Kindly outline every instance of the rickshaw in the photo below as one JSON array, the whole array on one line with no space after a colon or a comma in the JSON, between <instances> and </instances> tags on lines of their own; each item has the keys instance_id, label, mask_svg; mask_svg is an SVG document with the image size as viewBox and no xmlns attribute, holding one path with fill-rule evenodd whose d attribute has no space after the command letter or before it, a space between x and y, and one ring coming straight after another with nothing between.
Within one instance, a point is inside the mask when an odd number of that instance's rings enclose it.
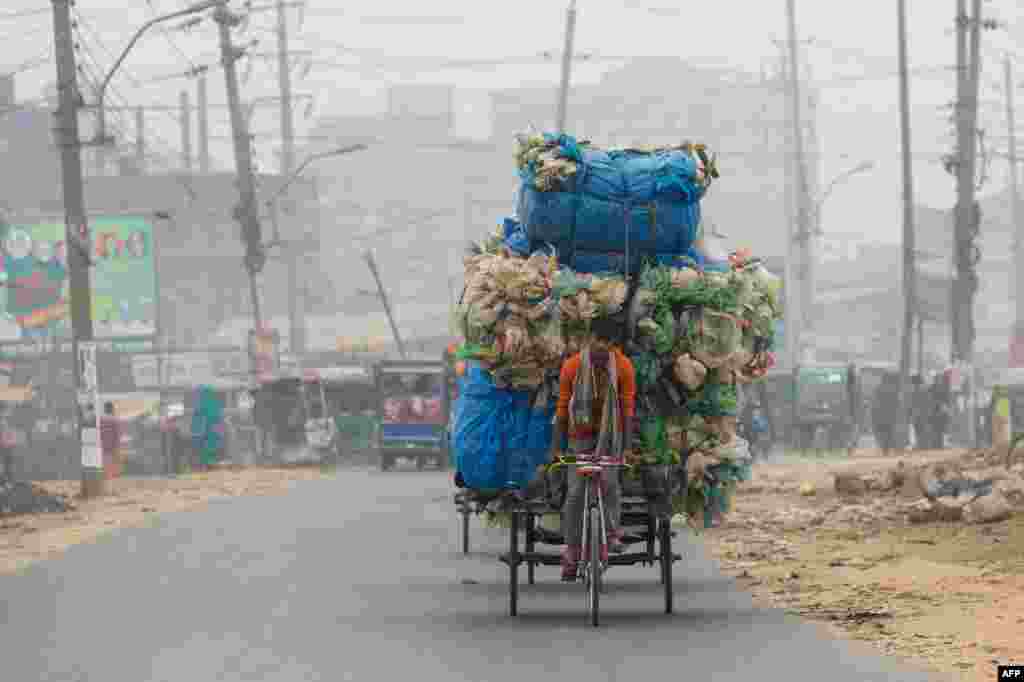
<instances>
[{"instance_id":1,"label":"rickshaw","mask_svg":"<svg viewBox=\"0 0 1024 682\"><path fill-rule=\"evenodd\" d=\"M304 386L305 430L308 444L322 455L331 451L339 461L348 450L369 449L377 418L372 410L376 388L373 372L361 363L315 369L307 369L304 373Z\"/></svg>"},{"instance_id":2,"label":"rickshaw","mask_svg":"<svg viewBox=\"0 0 1024 682\"><path fill-rule=\"evenodd\" d=\"M399 459L414 460L418 469L424 470L429 462L440 468L445 468L449 461L447 432L449 423L450 386L448 365L443 361L403 361L382 361L375 367L375 379L381 426L376 438L380 470L387 471L393 469Z\"/></svg>"}]
</instances>

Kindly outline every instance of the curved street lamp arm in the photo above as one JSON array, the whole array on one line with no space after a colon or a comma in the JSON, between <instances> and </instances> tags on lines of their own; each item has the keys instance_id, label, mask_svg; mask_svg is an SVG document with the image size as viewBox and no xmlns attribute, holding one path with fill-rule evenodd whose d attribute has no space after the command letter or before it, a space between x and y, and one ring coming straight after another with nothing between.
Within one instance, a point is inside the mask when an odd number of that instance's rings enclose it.
<instances>
[{"instance_id":1,"label":"curved street lamp arm","mask_svg":"<svg viewBox=\"0 0 1024 682\"><path fill-rule=\"evenodd\" d=\"M178 18L200 12L226 3L227 0L204 0L204 1L176 12L154 18L145 23L138 29L102 81L98 90L98 106L101 112L104 107L105 93L112 79L131 51L146 32L155 25ZM101 134L105 132L105 118L101 113L100 120Z\"/></svg>"},{"instance_id":2,"label":"curved street lamp arm","mask_svg":"<svg viewBox=\"0 0 1024 682\"><path fill-rule=\"evenodd\" d=\"M278 190L272 198L267 201L268 204L272 203L289 189L292 184L298 179L301 174L308 166L316 161L359 151L364 151L369 148L364 144L357 144L311 155L303 161L288 179L286 183Z\"/></svg>"}]
</instances>

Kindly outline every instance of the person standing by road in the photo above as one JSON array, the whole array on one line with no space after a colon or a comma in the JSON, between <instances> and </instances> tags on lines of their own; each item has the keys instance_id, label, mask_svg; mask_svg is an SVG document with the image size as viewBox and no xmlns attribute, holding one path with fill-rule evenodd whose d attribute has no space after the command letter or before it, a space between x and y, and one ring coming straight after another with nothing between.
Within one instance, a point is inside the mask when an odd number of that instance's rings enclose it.
<instances>
[{"instance_id":1,"label":"person standing by road","mask_svg":"<svg viewBox=\"0 0 1024 682\"><path fill-rule=\"evenodd\" d=\"M0 479L15 480L14 457L17 444L17 436L10 418L10 407L5 403L0 403Z\"/></svg>"},{"instance_id":2,"label":"person standing by road","mask_svg":"<svg viewBox=\"0 0 1024 682\"><path fill-rule=\"evenodd\" d=\"M217 463L221 456L224 445L224 405L212 387L204 384L198 390L195 410L193 414L192 432L193 442L199 457L199 466L201 470L208 470Z\"/></svg>"},{"instance_id":3,"label":"person standing by road","mask_svg":"<svg viewBox=\"0 0 1024 682\"><path fill-rule=\"evenodd\" d=\"M592 339L582 350L565 361L560 372L560 387L552 445L552 460L559 456L564 435L568 435L570 451L574 454L591 454L604 458L631 458L631 440L634 429L636 390L635 370L633 364L615 344L621 332L619 325L607 318L593 322ZM564 506L563 525L567 545L562 556L562 580L574 581L582 550L581 528L583 513L585 479L577 475L575 468L568 470L568 491ZM605 477L604 502L610 552L623 552L619 526L620 510L619 470L609 470Z\"/></svg>"},{"instance_id":4,"label":"person standing by road","mask_svg":"<svg viewBox=\"0 0 1024 682\"><path fill-rule=\"evenodd\" d=\"M101 442L103 457L103 463L106 480L110 480L121 477L121 447L122 431L120 422L116 416L114 404L109 401L104 404L104 413L100 420Z\"/></svg>"},{"instance_id":5,"label":"person standing by road","mask_svg":"<svg viewBox=\"0 0 1024 682\"><path fill-rule=\"evenodd\" d=\"M929 423L930 441L929 445L931 449L944 449L945 441L952 417L952 392L948 376L941 372L935 379L929 391Z\"/></svg>"},{"instance_id":6,"label":"person standing by road","mask_svg":"<svg viewBox=\"0 0 1024 682\"><path fill-rule=\"evenodd\" d=\"M916 450L924 450L928 448L930 403L930 395L920 375L913 375L912 380L913 387L912 398L912 418L915 438L914 443Z\"/></svg>"},{"instance_id":7,"label":"person standing by road","mask_svg":"<svg viewBox=\"0 0 1024 682\"><path fill-rule=\"evenodd\" d=\"M875 437L878 447L883 451L883 455L888 456L897 445L898 428L897 424L900 412L900 393L899 378L897 374L890 372L885 375L873 398L871 418Z\"/></svg>"}]
</instances>

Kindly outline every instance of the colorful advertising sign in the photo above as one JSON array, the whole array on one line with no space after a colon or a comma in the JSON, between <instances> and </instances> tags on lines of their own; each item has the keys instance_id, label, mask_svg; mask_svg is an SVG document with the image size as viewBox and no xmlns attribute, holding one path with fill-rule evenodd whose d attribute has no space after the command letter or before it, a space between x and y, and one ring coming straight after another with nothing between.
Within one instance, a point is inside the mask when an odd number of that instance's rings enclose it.
<instances>
[{"instance_id":1,"label":"colorful advertising sign","mask_svg":"<svg viewBox=\"0 0 1024 682\"><path fill-rule=\"evenodd\" d=\"M0 236L0 282L4 286L0 297L0 342L70 336L70 324L67 258L67 248L63 222L6 226ZM99 338L151 336L155 334L156 290L152 225L142 217L94 218L90 223L94 266L90 269L93 295L92 310L95 337Z\"/></svg>"}]
</instances>

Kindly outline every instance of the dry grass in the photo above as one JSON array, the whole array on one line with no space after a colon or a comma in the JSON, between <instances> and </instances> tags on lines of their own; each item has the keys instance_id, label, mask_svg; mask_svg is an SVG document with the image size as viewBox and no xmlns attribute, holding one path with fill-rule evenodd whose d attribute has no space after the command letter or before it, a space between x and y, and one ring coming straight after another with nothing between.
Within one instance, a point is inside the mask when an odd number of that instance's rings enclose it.
<instances>
[{"instance_id":1,"label":"dry grass","mask_svg":"<svg viewBox=\"0 0 1024 682\"><path fill-rule=\"evenodd\" d=\"M960 523L909 525L901 511L907 501L895 493L870 492L860 501L840 500L833 491L831 479L834 472L873 473L896 466L895 460L860 456L845 460L793 461L761 466L737 498L736 508L723 528L709 532L706 539L713 554L762 604L777 606L827 624L832 631L965 682L993 680L996 665L1024 661L1024 545L1024 513L1004 523L976 526ZM962 453L950 452L919 455L921 463L956 457ZM819 491L812 498L799 495L799 486L812 481Z\"/></svg>"}]
</instances>

